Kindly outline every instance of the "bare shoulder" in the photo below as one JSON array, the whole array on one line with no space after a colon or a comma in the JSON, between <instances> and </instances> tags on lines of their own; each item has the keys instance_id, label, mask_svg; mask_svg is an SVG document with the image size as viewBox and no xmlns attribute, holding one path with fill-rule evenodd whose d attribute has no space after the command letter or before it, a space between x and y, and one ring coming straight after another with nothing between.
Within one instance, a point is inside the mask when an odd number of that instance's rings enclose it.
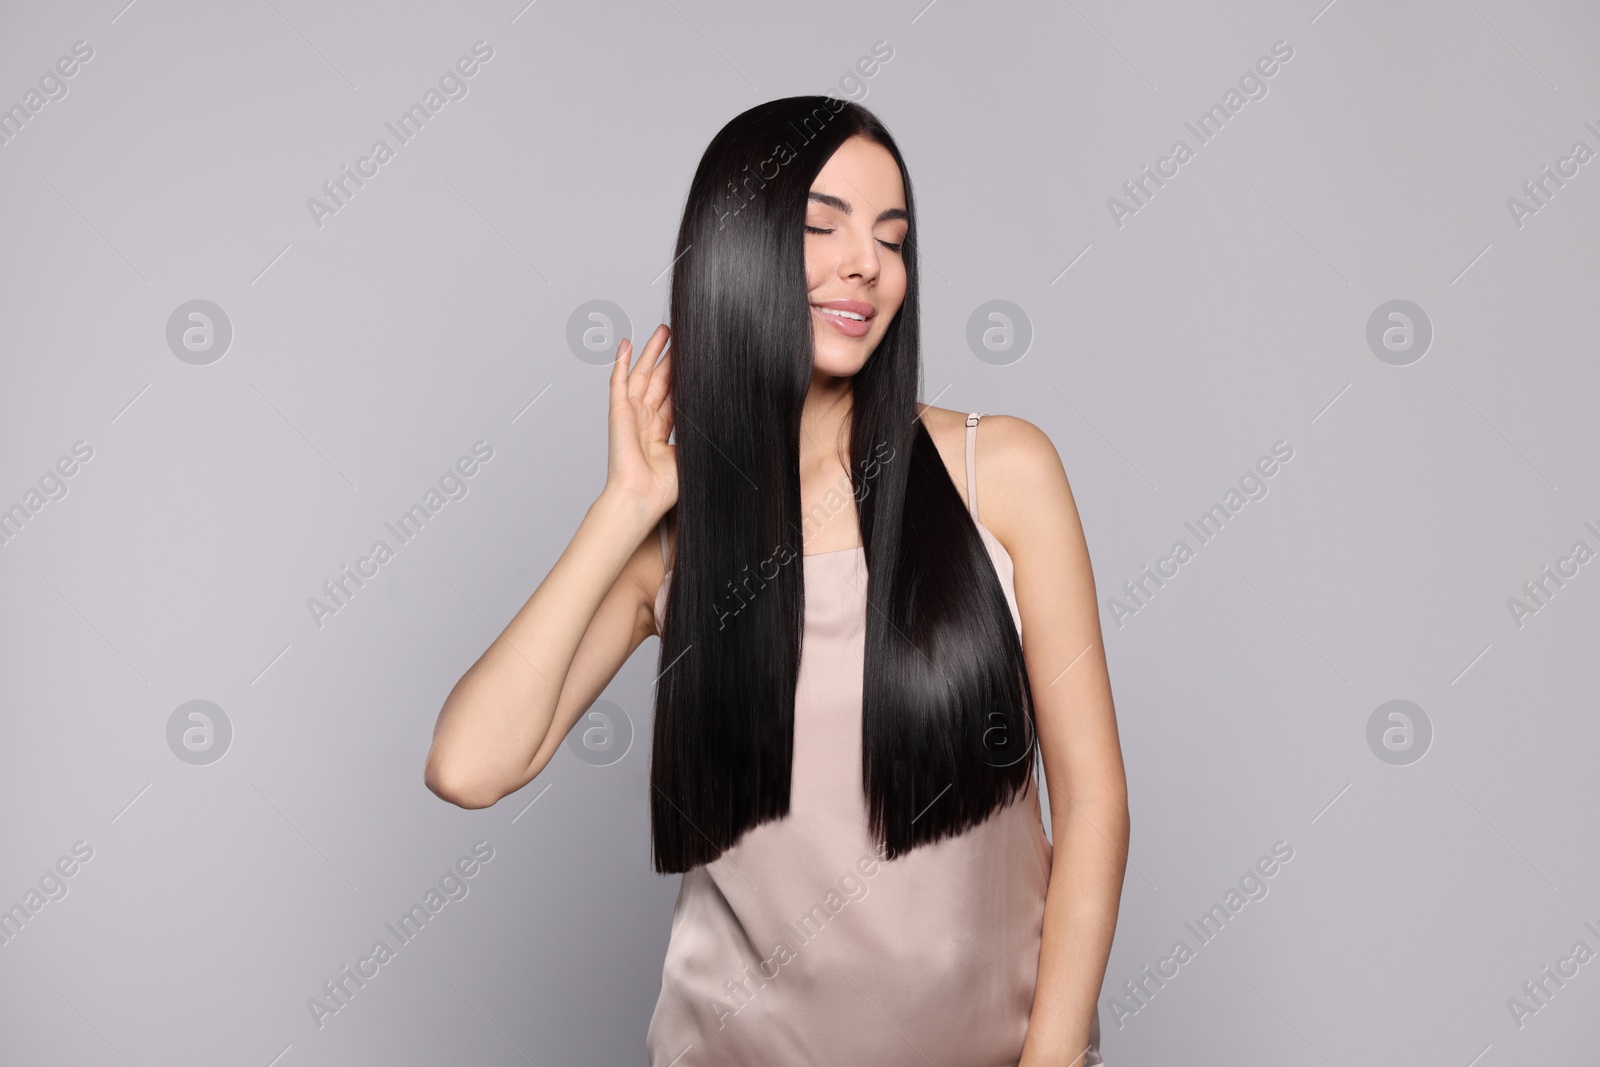
<instances>
[{"instance_id":1,"label":"bare shoulder","mask_svg":"<svg viewBox=\"0 0 1600 1067\"><path fill-rule=\"evenodd\" d=\"M975 439L975 460L979 519L1013 556L1030 540L1060 535L1062 524L1075 525L1077 516L1063 463L1052 440L1040 427L1020 417L1003 414L986 414L978 423ZM923 419L963 498L971 502L965 467L966 412L929 406L923 409Z\"/></svg>"},{"instance_id":2,"label":"bare shoulder","mask_svg":"<svg viewBox=\"0 0 1600 1067\"><path fill-rule=\"evenodd\" d=\"M1063 464L1054 442L1040 427L1015 415L995 414L981 419L977 432L976 459L980 517L1019 564L1036 551L1081 540L1076 508Z\"/></svg>"}]
</instances>

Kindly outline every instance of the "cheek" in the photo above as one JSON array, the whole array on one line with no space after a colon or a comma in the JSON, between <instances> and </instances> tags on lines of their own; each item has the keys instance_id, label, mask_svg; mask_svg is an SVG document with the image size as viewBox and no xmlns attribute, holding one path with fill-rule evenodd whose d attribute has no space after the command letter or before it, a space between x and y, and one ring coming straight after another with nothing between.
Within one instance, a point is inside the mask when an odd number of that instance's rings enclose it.
<instances>
[{"instance_id":1,"label":"cheek","mask_svg":"<svg viewBox=\"0 0 1600 1067\"><path fill-rule=\"evenodd\" d=\"M827 279L827 271L817 262L817 258L808 249L805 260L805 270L807 290L814 290Z\"/></svg>"},{"instance_id":2,"label":"cheek","mask_svg":"<svg viewBox=\"0 0 1600 1067\"><path fill-rule=\"evenodd\" d=\"M906 275L903 265L897 263L893 270L885 269L879 280L879 291L887 310L887 306L892 304L897 311L904 298L907 284Z\"/></svg>"}]
</instances>

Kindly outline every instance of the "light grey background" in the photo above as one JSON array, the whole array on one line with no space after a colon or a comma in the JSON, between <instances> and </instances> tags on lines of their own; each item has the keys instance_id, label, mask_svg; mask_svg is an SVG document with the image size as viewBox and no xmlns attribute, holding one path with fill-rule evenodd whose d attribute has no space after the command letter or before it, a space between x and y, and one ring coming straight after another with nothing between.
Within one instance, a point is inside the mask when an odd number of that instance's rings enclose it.
<instances>
[{"instance_id":1,"label":"light grey background","mask_svg":"<svg viewBox=\"0 0 1600 1067\"><path fill-rule=\"evenodd\" d=\"M1580 541L1600 549L1594 322L1600 163L1586 165L1519 227L1507 203L1580 140L1600 149L1600 12L1579 2L1114 3L749 5L678 0L620 5L116 1L7 7L0 35L0 105L12 106L80 39L94 54L0 151L1 507L10 509L80 440L94 453L1 550L0 907L18 903L79 840L94 854L0 951L0 1062L79 1065L638 1064L678 883L650 871L645 777L657 642L644 645L605 693L632 722L635 743L607 767L564 752L539 781L487 811L459 811L424 790L421 767L440 702L556 559L604 479L606 373L568 348L569 317L589 300L614 301L641 342L664 314L673 238L693 165L718 127L757 101L830 89L878 111L905 150L921 209L927 401L1027 418L1051 434L1070 476L1092 551L1132 799L1130 864L1101 1009L1109 1065L1573 1063L1596 1048L1600 963L1589 963L1519 1028L1506 1002L1581 940L1599 951L1600 867L1594 846L1598 563L1588 563L1520 626L1507 602ZM425 930L320 1029L306 1005L480 840L495 852ZM494 56L338 213L317 224L306 204L481 39ZM315 625L306 601L358 557L480 439L494 456L337 614ZM1117 625L1111 598L1159 558L1279 440L1294 456L1138 613ZM1433 728L1425 758L1394 766L1368 748L1368 719L1390 699L1414 701ZM1421 307L1435 335L1422 359L1396 367L1368 347L1368 318L1397 298ZM168 347L168 317L195 298L223 309L234 335L222 359L197 367ZM197 767L168 747L168 720L189 700L214 701L233 729L224 758ZM1295 857L1205 946L1186 930L1279 840ZM991 299L1022 308L1034 336L1022 358L982 359L967 346L969 319ZM1186 129L1280 40L1294 54L1205 146ZM1196 155L1119 228L1107 202L1182 137ZM1113 997L1182 938L1196 957L1121 1021ZM881 39L894 53L870 80L839 81Z\"/></svg>"}]
</instances>

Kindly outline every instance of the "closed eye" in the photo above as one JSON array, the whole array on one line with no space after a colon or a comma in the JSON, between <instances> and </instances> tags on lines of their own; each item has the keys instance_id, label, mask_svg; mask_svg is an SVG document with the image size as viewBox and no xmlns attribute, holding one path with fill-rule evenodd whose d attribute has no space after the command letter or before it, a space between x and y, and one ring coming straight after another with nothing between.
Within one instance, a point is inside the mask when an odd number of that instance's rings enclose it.
<instances>
[{"instance_id":1,"label":"closed eye","mask_svg":"<svg viewBox=\"0 0 1600 1067\"><path fill-rule=\"evenodd\" d=\"M814 227L807 225L804 230L808 233L823 235L834 233L832 229ZM903 242L898 243L885 241L880 239L879 243L883 245L891 251L898 253L903 249Z\"/></svg>"}]
</instances>

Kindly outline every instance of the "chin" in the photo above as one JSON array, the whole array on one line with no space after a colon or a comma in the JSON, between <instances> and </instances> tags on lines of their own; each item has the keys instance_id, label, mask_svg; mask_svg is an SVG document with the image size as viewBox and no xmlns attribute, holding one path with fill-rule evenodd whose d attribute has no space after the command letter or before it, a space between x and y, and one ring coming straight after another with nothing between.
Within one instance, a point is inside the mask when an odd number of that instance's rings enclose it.
<instances>
[{"instance_id":1,"label":"chin","mask_svg":"<svg viewBox=\"0 0 1600 1067\"><path fill-rule=\"evenodd\" d=\"M838 377L850 377L859 372L866 362L866 355L853 352L841 352L824 349L813 354L813 372Z\"/></svg>"}]
</instances>

